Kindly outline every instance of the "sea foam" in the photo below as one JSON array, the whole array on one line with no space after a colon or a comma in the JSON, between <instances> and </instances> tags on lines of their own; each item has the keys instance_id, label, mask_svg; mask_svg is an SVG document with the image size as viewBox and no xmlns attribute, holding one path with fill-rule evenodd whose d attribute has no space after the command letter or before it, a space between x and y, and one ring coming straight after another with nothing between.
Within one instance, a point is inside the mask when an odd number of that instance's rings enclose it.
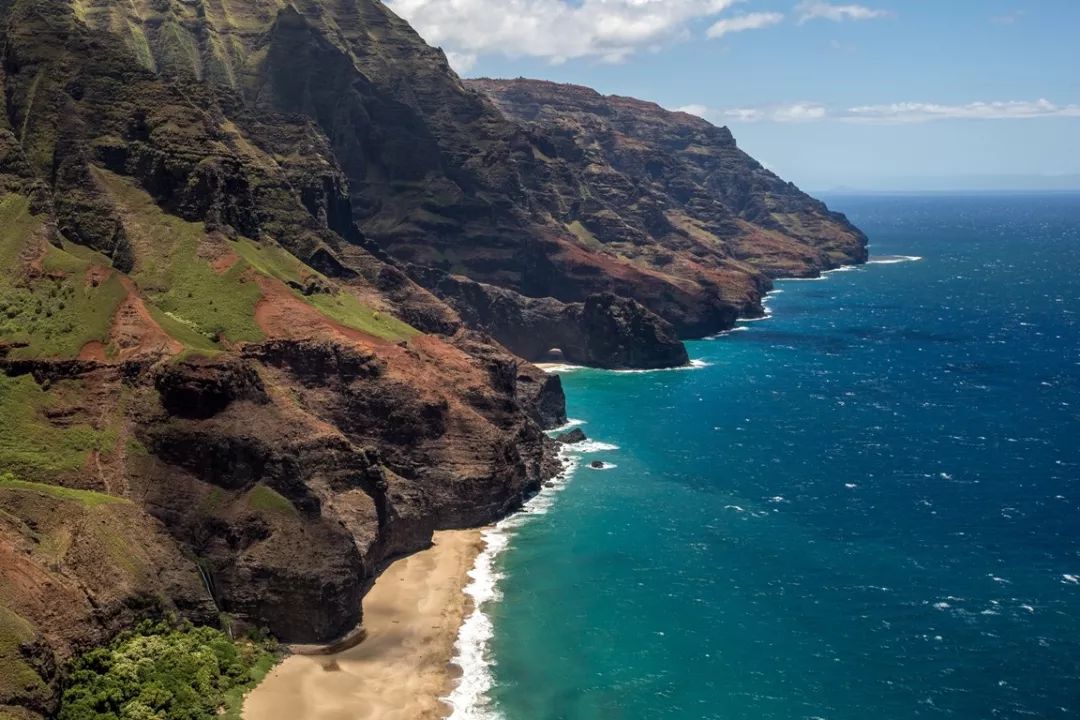
<instances>
[{"instance_id":1,"label":"sea foam","mask_svg":"<svg viewBox=\"0 0 1080 720\"><path fill-rule=\"evenodd\" d=\"M748 331L750 328L746 326L737 326L731 329L719 332L703 339L708 340L713 340L728 336L734 333Z\"/></svg>"},{"instance_id":2,"label":"sea foam","mask_svg":"<svg viewBox=\"0 0 1080 720\"><path fill-rule=\"evenodd\" d=\"M575 454L584 453L609 452L619 450L619 446L613 444L592 440L588 440L573 444L569 451Z\"/></svg>"},{"instance_id":3,"label":"sea foam","mask_svg":"<svg viewBox=\"0 0 1080 720\"><path fill-rule=\"evenodd\" d=\"M582 425L587 424L586 421L572 418L569 418L564 424L550 430L549 433L561 433Z\"/></svg>"},{"instance_id":4,"label":"sea foam","mask_svg":"<svg viewBox=\"0 0 1080 720\"><path fill-rule=\"evenodd\" d=\"M710 366L711 364L704 361L695 359L690 361L688 365L668 368L646 369L635 369L613 370L609 372L620 374L634 374L677 371L694 370ZM539 367L548 374L565 374L590 369L584 366L561 364L541 363L536 366Z\"/></svg>"},{"instance_id":5,"label":"sea foam","mask_svg":"<svg viewBox=\"0 0 1080 720\"><path fill-rule=\"evenodd\" d=\"M548 374L565 374L588 369L587 367L565 363L538 363L535 365Z\"/></svg>"},{"instance_id":6,"label":"sea foam","mask_svg":"<svg viewBox=\"0 0 1080 720\"><path fill-rule=\"evenodd\" d=\"M867 264L879 264L883 265L896 264L910 262L917 262L923 260L923 258L919 256L895 255L884 255L886 256L874 257L867 261Z\"/></svg>"},{"instance_id":7,"label":"sea foam","mask_svg":"<svg viewBox=\"0 0 1080 720\"><path fill-rule=\"evenodd\" d=\"M588 441L562 447L559 455L564 470L524 504L521 510L482 532L484 546L469 574L470 581L463 591L471 600L473 609L460 628L454 648L453 663L461 668L461 677L453 692L441 699L453 708L448 720L502 720L501 713L492 707L488 696L494 681L488 656L490 643L494 635L494 626L485 611L490 603L498 601L502 596L498 585L504 576L497 569L498 559L507 548L518 529L547 513L558 495L575 475L581 464L581 454L617 450L618 446L597 441ZM571 421L578 425L583 421Z\"/></svg>"},{"instance_id":8,"label":"sea foam","mask_svg":"<svg viewBox=\"0 0 1080 720\"><path fill-rule=\"evenodd\" d=\"M677 367L650 369L636 369L614 370L610 372L617 374L639 374L682 371L703 369L711 366L711 363L698 359L692 359L689 364Z\"/></svg>"}]
</instances>

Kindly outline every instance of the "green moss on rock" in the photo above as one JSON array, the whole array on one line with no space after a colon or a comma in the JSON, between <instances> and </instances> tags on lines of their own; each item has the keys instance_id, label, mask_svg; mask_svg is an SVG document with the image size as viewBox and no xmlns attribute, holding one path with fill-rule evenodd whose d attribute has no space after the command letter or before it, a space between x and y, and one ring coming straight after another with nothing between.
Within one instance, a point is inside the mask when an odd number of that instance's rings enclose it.
<instances>
[{"instance_id":1,"label":"green moss on rock","mask_svg":"<svg viewBox=\"0 0 1080 720\"><path fill-rule=\"evenodd\" d=\"M76 502L87 507L96 507L101 505L121 503L128 503L128 500L98 492L75 489L54 485L20 480L9 473L2 473L0 477L0 491L28 492L61 500Z\"/></svg>"},{"instance_id":2,"label":"green moss on rock","mask_svg":"<svg viewBox=\"0 0 1080 720\"><path fill-rule=\"evenodd\" d=\"M0 375L0 469L30 480L46 479L57 473L70 473L82 469L91 451L106 452L116 446L117 432L110 428L98 429L84 423L76 423L62 426L53 424L43 413L55 398L44 390L29 376L11 377Z\"/></svg>"},{"instance_id":3,"label":"green moss on rock","mask_svg":"<svg viewBox=\"0 0 1080 720\"><path fill-rule=\"evenodd\" d=\"M262 485L256 485L249 493L247 499L249 507L256 511L292 515L297 513L295 506L286 498L268 486Z\"/></svg>"},{"instance_id":4,"label":"green moss on rock","mask_svg":"<svg viewBox=\"0 0 1080 720\"><path fill-rule=\"evenodd\" d=\"M40 705L48 700L50 693L48 686L24 655L22 649L25 644L33 642L38 635L32 624L8 608L0 605L0 702L16 700Z\"/></svg>"}]
</instances>

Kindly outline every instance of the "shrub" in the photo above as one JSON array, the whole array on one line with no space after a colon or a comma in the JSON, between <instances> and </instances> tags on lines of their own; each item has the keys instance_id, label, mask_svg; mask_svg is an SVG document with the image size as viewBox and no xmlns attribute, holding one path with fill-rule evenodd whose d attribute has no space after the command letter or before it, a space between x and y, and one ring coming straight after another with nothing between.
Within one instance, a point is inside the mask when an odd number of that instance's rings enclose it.
<instances>
[{"instance_id":1,"label":"shrub","mask_svg":"<svg viewBox=\"0 0 1080 720\"><path fill-rule=\"evenodd\" d=\"M58 720L217 720L224 712L236 713L244 691L254 686L273 664L274 655L271 642L246 639L234 641L217 629L146 622L133 631L121 635L108 646L85 653L73 662L63 694Z\"/></svg>"}]
</instances>

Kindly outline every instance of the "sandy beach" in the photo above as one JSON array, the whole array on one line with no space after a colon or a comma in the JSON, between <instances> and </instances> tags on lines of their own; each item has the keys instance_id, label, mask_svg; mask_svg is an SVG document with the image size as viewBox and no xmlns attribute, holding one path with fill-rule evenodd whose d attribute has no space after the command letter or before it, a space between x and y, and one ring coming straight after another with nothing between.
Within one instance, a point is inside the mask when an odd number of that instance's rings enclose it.
<instances>
[{"instance_id":1,"label":"sandy beach","mask_svg":"<svg viewBox=\"0 0 1080 720\"><path fill-rule=\"evenodd\" d=\"M447 716L449 708L438 700L452 690L454 672L450 662L458 630L469 608L463 589L482 543L479 530L437 532L433 547L393 563L378 579L363 601L365 640L353 647L333 654L288 656L246 699L243 716L247 720L435 720Z\"/></svg>"}]
</instances>

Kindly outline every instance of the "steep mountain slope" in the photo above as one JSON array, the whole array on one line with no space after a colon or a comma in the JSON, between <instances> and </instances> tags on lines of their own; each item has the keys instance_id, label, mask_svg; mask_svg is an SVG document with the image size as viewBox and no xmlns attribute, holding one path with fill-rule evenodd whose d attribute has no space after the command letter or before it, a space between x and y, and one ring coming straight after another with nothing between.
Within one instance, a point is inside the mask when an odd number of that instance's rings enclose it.
<instances>
[{"instance_id":1,"label":"steep mountain slope","mask_svg":"<svg viewBox=\"0 0 1080 720\"><path fill-rule=\"evenodd\" d=\"M261 60L238 61L239 41L215 35L202 3L21 1L1 3L5 109L0 124L0 416L0 714L51 713L61 666L73 652L101 642L143 616L175 611L198 621L267 627L283 640L328 641L355 627L365 586L383 561L427 545L434 528L483 524L508 512L556 469L542 426L564 420L560 384L467 328L453 310L370 250L354 224L345 177L327 138L309 118L258 106ZM254 27L262 44L296 12L273 3L233 3L227 9L266 10L262 16L231 15L239 35ZM234 73L253 79L242 88Z\"/></svg>"},{"instance_id":2,"label":"steep mountain slope","mask_svg":"<svg viewBox=\"0 0 1080 720\"><path fill-rule=\"evenodd\" d=\"M839 213L829 211L826 206L775 175L738 148L731 132L690 114L667 111L653 103L625 97L604 96L586 87L523 79L501 80L465 80L467 86L488 95L507 116L518 120L556 144L553 155L575 157L587 170L579 176L592 194L623 219L622 237L609 230L605 243L642 244L642 235L674 251L680 250L678 229L685 230L695 240L711 239L721 255L743 261L775 278L804 275L865 259L865 237ZM579 219L589 232L605 233L604 218L599 210ZM669 224L649 214L662 211ZM696 225L692 233L683 226Z\"/></svg>"},{"instance_id":3,"label":"steep mountain slope","mask_svg":"<svg viewBox=\"0 0 1080 720\"><path fill-rule=\"evenodd\" d=\"M605 97L590 88L529 80L484 80L465 81L467 86L488 95L506 115L524 124L533 134L537 154L543 159L542 171L529 173L528 180L538 194L573 186L575 190L548 201L553 216L571 228L582 242L714 292L741 312L754 313L768 278L817 275L820 271L867 260L866 237L845 218L773 174L738 148L730 131L685 113L669 112L652 103L624 97ZM716 328L675 315L670 318L685 333L699 334Z\"/></svg>"},{"instance_id":4,"label":"steep mountain slope","mask_svg":"<svg viewBox=\"0 0 1080 720\"><path fill-rule=\"evenodd\" d=\"M366 584L386 559L425 546L433 529L486 523L516 506L555 470L552 448L541 429L565 421L561 384L527 362L558 346L570 360L609 367L666 367L687 362L678 336L711 332L756 309L770 273L802 274L862 257L859 232L753 165L718 130L683 116L633 124L631 106L605 125L568 105L566 128L547 110L528 117L487 85L514 120L455 76L442 56L376 0L0 0L0 263L0 638L0 712L28 718L53 712L62 665L72 653L103 641L142 616L176 612L198 621L265 626L284 641L332 640L356 625ZM698 138L653 175L650 157L667 146L673 123ZM748 184L740 204L726 195L727 179ZM689 155L716 155L695 166Z\"/></svg>"}]
</instances>

